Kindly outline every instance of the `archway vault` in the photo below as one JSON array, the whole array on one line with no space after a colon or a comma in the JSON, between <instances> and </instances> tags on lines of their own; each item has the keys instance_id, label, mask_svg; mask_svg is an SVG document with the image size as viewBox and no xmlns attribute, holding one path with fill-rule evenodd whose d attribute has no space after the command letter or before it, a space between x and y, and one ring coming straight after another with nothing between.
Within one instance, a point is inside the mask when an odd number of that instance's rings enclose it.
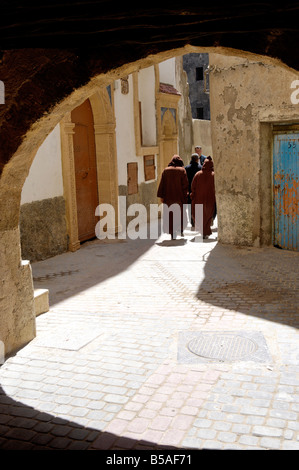
<instances>
[{"instance_id":1,"label":"archway vault","mask_svg":"<svg viewBox=\"0 0 299 470\"><path fill-rule=\"evenodd\" d=\"M172 49L131 62L114 69L107 70L103 65L101 57L94 59L94 66L84 68L80 58L72 52L33 49L22 51L5 51L0 68L1 76L5 85L5 106L0 107L0 211L1 215L0 224L0 231L18 227L20 191L28 174L32 162L37 150L45 138L63 118L70 111L92 95L99 88L106 87L119 78L172 57L192 52L205 52L246 57L259 60L265 64L276 65L288 69L290 68L280 60L267 56L261 56L250 52L228 48L216 47L199 47L187 45L182 48ZM24 77L18 76L20 72Z\"/></svg>"},{"instance_id":2,"label":"archway vault","mask_svg":"<svg viewBox=\"0 0 299 470\"><path fill-rule=\"evenodd\" d=\"M115 5L110 2L90 2L87 15L82 15L83 3L79 2L72 12L72 23L67 16L67 4L55 5L44 1L42 9L24 4L29 15L26 19L21 0L15 10L15 4L7 4L1 15L0 26L2 50L0 56L0 78L5 86L5 104L0 107L0 271L3 281L0 287L0 340L4 342L6 354L11 353L32 339L35 334L35 321L32 278L30 264L21 261L19 218L21 191L38 147L64 116L98 90L105 88L118 78L175 56L191 52L212 52L256 59L271 65L277 65L293 71L299 69L299 59L290 46L298 43L297 13L299 8L296 2L286 2L277 9L271 3L258 2L251 8L247 2L239 2L237 10L235 5L216 2L208 7L181 6L173 2L171 8L161 8L152 4L139 10L133 9L115 10ZM52 22L45 17L47 12L52 14ZM99 13L95 14L94 7L101 5ZM55 29L60 20L61 30ZM54 8L58 9L53 17ZM37 43L40 48L34 48Z\"/></svg>"}]
</instances>

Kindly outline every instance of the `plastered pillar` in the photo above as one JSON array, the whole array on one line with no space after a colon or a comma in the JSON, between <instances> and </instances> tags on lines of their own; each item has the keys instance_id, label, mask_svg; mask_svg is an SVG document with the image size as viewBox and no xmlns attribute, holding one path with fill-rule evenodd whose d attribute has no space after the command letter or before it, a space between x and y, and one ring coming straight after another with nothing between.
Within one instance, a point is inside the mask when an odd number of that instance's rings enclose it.
<instances>
[{"instance_id":1,"label":"plastered pillar","mask_svg":"<svg viewBox=\"0 0 299 470\"><path fill-rule=\"evenodd\" d=\"M19 228L0 232L0 335L1 345L4 344L4 353L6 357L22 347L34 338L36 334L34 300L34 292L31 267L29 261L21 260L20 237Z\"/></svg>"}]
</instances>

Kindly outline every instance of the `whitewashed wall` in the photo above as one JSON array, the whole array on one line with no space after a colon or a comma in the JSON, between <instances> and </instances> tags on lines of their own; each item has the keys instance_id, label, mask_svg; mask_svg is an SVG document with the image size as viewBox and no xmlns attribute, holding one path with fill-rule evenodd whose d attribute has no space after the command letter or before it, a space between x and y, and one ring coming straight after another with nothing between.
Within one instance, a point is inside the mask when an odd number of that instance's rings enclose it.
<instances>
[{"instance_id":1,"label":"whitewashed wall","mask_svg":"<svg viewBox=\"0 0 299 470\"><path fill-rule=\"evenodd\" d=\"M139 101L141 101L142 121L142 130L143 146L156 146L156 120L155 97L155 74L154 67L150 67L145 69L140 70L138 77L139 97Z\"/></svg>"},{"instance_id":2,"label":"whitewashed wall","mask_svg":"<svg viewBox=\"0 0 299 470\"><path fill-rule=\"evenodd\" d=\"M63 183L62 176L61 153L60 128L58 124L51 133L47 137L38 150L32 164L27 178L23 187L21 198L21 204L52 198L63 195Z\"/></svg>"},{"instance_id":3,"label":"whitewashed wall","mask_svg":"<svg viewBox=\"0 0 299 470\"><path fill-rule=\"evenodd\" d=\"M45 140L37 152L24 185L21 198L21 204L52 198L63 195L63 186L61 156L60 129L58 124ZM127 185L127 162L138 162L138 183L144 183L144 177L143 160L141 156L136 156L134 125L133 86L132 76L129 75L129 91L127 95L121 93L121 85L120 80L115 81L114 100L116 123L116 136L118 167L118 185ZM143 146L153 146L157 144L156 137L155 81L154 66L139 71L138 87L139 99L142 104L142 114ZM176 85L176 77L175 58L159 63L160 82Z\"/></svg>"},{"instance_id":4,"label":"whitewashed wall","mask_svg":"<svg viewBox=\"0 0 299 470\"><path fill-rule=\"evenodd\" d=\"M159 68L160 82L172 85L176 88L176 62L175 58L171 58L159 64Z\"/></svg>"},{"instance_id":5,"label":"whitewashed wall","mask_svg":"<svg viewBox=\"0 0 299 470\"><path fill-rule=\"evenodd\" d=\"M134 120L133 89L133 82L131 74L129 77L129 94L121 94L121 84L120 80L115 81L114 98L114 104L116 124L116 141L117 149L118 171L118 185L127 185L127 162L140 162L140 158L136 158L135 147Z\"/></svg>"}]
</instances>

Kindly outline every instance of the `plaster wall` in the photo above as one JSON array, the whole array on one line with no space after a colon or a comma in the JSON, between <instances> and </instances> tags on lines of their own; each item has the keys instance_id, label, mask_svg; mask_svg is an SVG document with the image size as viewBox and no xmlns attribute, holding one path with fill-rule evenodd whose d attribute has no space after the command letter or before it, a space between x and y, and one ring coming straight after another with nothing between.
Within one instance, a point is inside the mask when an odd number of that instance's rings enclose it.
<instances>
[{"instance_id":1,"label":"plaster wall","mask_svg":"<svg viewBox=\"0 0 299 470\"><path fill-rule=\"evenodd\" d=\"M178 134L179 156L184 160L185 165L189 164L191 156L193 152L193 139L194 141L193 131L191 107L189 97L189 87L186 73L183 68L183 56L181 56L176 58L176 86L177 90L181 93L181 97L178 104Z\"/></svg>"},{"instance_id":2,"label":"plaster wall","mask_svg":"<svg viewBox=\"0 0 299 470\"><path fill-rule=\"evenodd\" d=\"M141 102L142 135L142 145L147 146L156 146L156 120L155 97L155 75L154 66L148 68L140 70L138 74L139 99Z\"/></svg>"},{"instance_id":3,"label":"plaster wall","mask_svg":"<svg viewBox=\"0 0 299 470\"><path fill-rule=\"evenodd\" d=\"M220 242L240 245L257 246L271 244L272 216L272 124L277 123L291 123L299 120L299 106L291 103L291 83L298 77L295 72L261 61L238 57L226 57L210 53L210 87L213 154L215 165L219 238Z\"/></svg>"},{"instance_id":4,"label":"plaster wall","mask_svg":"<svg viewBox=\"0 0 299 470\"><path fill-rule=\"evenodd\" d=\"M176 88L176 63L175 58L171 58L162 62L159 64L159 68L160 82L172 85Z\"/></svg>"},{"instance_id":5,"label":"plaster wall","mask_svg":"<svg viewBox=\"0 0 299 470\"><path fill-rule=\"evenodd\" d=\"M63 187L61 153L60 127L58 124L46 138L38 150L31 166L23 187L21 197L20 220L20 230L22 258L33 262L48 258L67 251L68 240L65 213L65 202L63 196Z\"/></svg>"},{"instance_id":6,"label":"plaster wall","mask_svg":"<svg viewBox=\"0 0 299 470\"><path fill-rule=\"evenodd\" d=\"M5 356L23 346L35 336L36 332L32 274L31 267L29 261L21 261L20 238L19 228L0 232L0 245L6 247L6 250L0 250L0 268L1 272L0 295L0 312L2 313L0 321L0 339L3 343Z\"/></svg>"},{"instance_id":7,"label":"plaster wall","mask_svg":"<svg viewBox=\"0 0 299 470\"><path fill-rule=\"evenodd\" d=\"M127 185L127 162L140 162L140 158L138 159L135 153L134 115L133 90L133 84L132 75L129 75L128 82L129 80L129 93L125 94L121 93L121 87L120 80L116 80L114 88L114 105L115 109L116 131L117 158L118 172L118 185ZM138 179L142 177L140 166L140 163L138 166Z\"/></svg>"},{"instance_id":8,"label":"plaster wall","mask_svg":"<svg viewBox=\"0 0 299 470\"><path fill-rule=\"evenodd\" d=\"M143 157L146 153L143 148L143 155L136 155L136 149L134 119L134 92L132 75L128 76L129 87L129 91L126 95L121 92L121 87L120 80L115 81L114 92L114 104L116 124L116 135L118 166L118 182L120 190L120 194L124 195L126 191L127 181L127 163L134 162L138 162L138 185L149 186L149 188L143 188L142 193L146 194L145 199L156 202L155 197L156 186L152 181L145 181ZM142 147L153 147L157 145L157 120L156 95L155 70L153 66L138 70L138 98L141 103L142 137ZM175 85L176 78L176 58L165 60L159 64L159 81ZM142 202L141 197L138 197L139 202ZM157 164L157 154L155 158ZM135 200L137 196L131 199ZM153 153L149 150L149 154Z\"/></svg>"},{"instance_id":9,"label":"plaster wall","mask_svg":"<svg viewBox=\"0 0 299 470\"><path fill-rule=\"evenodd\" d=\"M156 92L159 85L156 81L159 76L159 83L165 83L176 86L176 79L178 72L176 66L176 58L172 58L162 62L158 66L159 72L157 77L154 65L139 70L137 74L137 81L133 79L132 75L128 76L129 90L127 94L122 93L120 81L115 81L114 92L114 101L116 125L117 159L118 157L118 175L119 195L126 197L127 208L133 204L142 204L147 208L147 212L149 217L149 205L157 203L157 170L155 179L145 181L144 166L143 155L150 155L154 154L156 168L158 161L157 149L159 144L158 139L157 121L160 117L160 110ZM134 163L135 161L138 165L138 193L128 195L127 186L127 163ZM134 102L136 99L136 93L141 106L141 133L142 137L139 150L137 149L135 140L139 131L136 127L136 119L139 109ZM126 218L127 223L133 218L129 216ZM134 91L134 84L136 88ZM184 113L185 109L181 111Z\"/></svg>"},{"instance_id":10,"label":"plaster wall","mask_svg":"<svg viewBox=\"0 0 299 470\"><path fill-rule=\"evenodd\" d=\"M60 129L58 124L51 133L46 138L38 150L31 166L29 173L22 189L21 204L29 203L35 201L61 196L63 195L63 182L62 177L61 154Z\"/></svg>"},{"instance_id":11,"label":"plaster wall","mask_svg":"<svg viewBox=\"0 0 299 470\"><path fill-rule=\"evenodd\" d=\"M194 119L192 120L194 140L193 150L194 152L194 147L198 145L202 147L202 151L205 156L209 156L209 155L213 156L212 138L211 125L211 120L204 120Z\"/></svg>"}]
</instances>

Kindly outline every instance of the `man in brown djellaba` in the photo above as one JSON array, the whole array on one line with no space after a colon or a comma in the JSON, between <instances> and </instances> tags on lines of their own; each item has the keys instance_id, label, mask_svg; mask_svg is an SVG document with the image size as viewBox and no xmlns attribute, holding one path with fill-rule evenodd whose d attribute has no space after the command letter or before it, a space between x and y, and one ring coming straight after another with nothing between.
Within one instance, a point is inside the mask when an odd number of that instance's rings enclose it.
<instances>
[{"instance_id":1,"label":"man in brown djellaba","mask_svg":"<svg viewBox=\"0 0 299 470\"><path fill-rule=\"evenodd\" d=\"M213 218L215 217L216 205L214 174L214 167L212 157L210 156L205 159L202 169L196 173L193 179L191 187L192 215L195 221L195 228L197 231L200 227L199 222L196 218L195 204L203 204L203 238L206 239L212 234L211 226L213 225Z\"/></svg>"},{"instance_id":2,"label":"man in brown djellaba","mask_svg":"<svg viewBox=\"0 0 299 470\"><path fill-rule=\"evenodd\" d=\"M157 195L161 200L162 203L166 205L169 211L165 210L163 212L163 228L165 233L169 233L172 239L176 239L176 233L179 232L184 237L183 231L187 224L187 212L186 212L188 192L188 180L183 160L178 155L174 155L167 167L162 172L160 183L158 188ZM172 206L175 205L177 210L172 211L170 206Z\"/></svg>"}]
</instances>

